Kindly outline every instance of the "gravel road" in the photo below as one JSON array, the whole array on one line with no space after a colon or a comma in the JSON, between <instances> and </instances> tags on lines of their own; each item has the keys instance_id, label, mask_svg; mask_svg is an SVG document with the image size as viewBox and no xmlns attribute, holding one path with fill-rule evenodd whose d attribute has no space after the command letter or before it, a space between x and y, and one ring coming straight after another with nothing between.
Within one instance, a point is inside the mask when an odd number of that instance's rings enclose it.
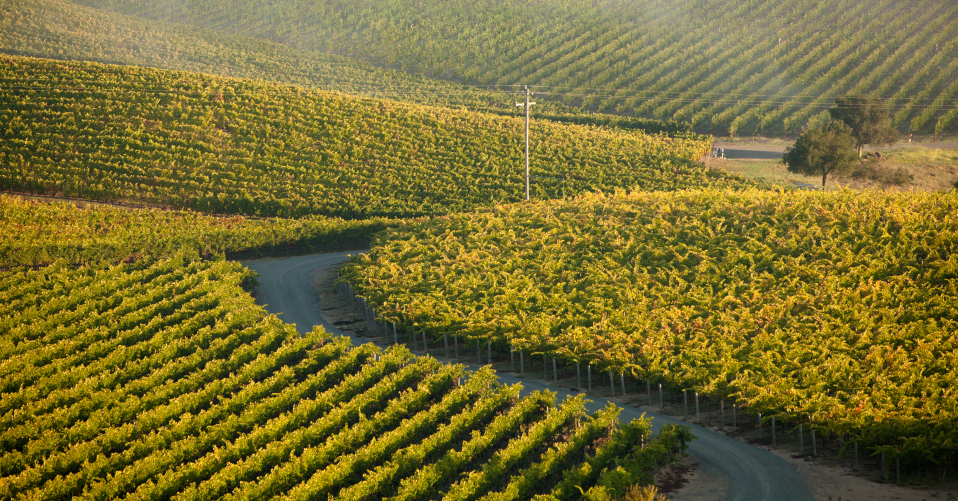
<instances>
[{"instance_id":1,"label":"gravel road","mask_svg":"<svg viewBox=\"0 0 958 501\"><path fill-rule=\"evenodd\" d=\"M695 481L669 497L675 501L707 500L814 500L801 475L784 460L764 450L689 423L692 432L699 438L690 445L689 451L699 464ZM286 323L295 323L300 332L308 332L315 325L321 325L329 332L340 335L347 335L324 320L318 305L318 298L311 286L311 271L319 267L344 261L349 252L341 252L243 263L259 274L259 301L270 313L278 314ZM666 423L688 424L670 417L662 416L635 407L623 406L621 418L624 423L644 415L653 417L653 432ZM550 387L539 382L522 379L500 373L500 378L505 384L523 383L524 393L548 389L557 393L560 401L572 393L567 390ZM597 410L609 404L605 399L592 397L595 401L589 405L590 410ZM367 341L352 338L357 345Z\"/></svg>"},{"instance_id":2,"label":"gravel road","mask_svg":"<svg viewBox=\"0 0 958 501\"><path fill-rule=\"evenodd\" d=\"M780 160L785 152L786 146L780 145L732 143L716 142L713 146L724 148L725 157L729 159L761 159ZM958 142L918 143L900 143L889 146L874 147L869 145L864 148L865 152L876 151L882 151L890 149L913 148L954 149L958 149Z\"/></svg>"}]
</instances>

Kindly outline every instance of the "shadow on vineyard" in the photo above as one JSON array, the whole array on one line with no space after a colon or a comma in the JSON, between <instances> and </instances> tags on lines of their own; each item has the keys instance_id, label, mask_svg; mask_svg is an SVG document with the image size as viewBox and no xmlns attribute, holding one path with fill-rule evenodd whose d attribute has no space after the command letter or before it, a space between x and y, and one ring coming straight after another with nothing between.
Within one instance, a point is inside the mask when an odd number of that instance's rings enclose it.
<instances>
[{"instance_id":1,"label":"shadow on vineyard","mask_svg":"<svg viewBox=\"0 0 958 501\"><path fill-rule=\"evenodd\" d=\"M24 266L39 267L62 261L72 264L133 261L143 258L160 258L183 254L205 259L245 259L265 257L286 257L316 252L367 248L372 235L389 226L407 224L411 222L387 219L345 220L318 216L296 219L228 217L209 216L188 211L169 211L157 209L129 209L105 205L85 204L81 207L69 202L42 203L0 193L0 248L2 252L0 267L8 269ZM57 221L55 231L49 221Z\"/></svg>"},{"instance_id":2,"label":"shadow on vineyard","mask_svg":"<svg viewBox=\"0 0 958 501\"><path fill-rule=\"evenodd\" d=\"M0 189L110 201L129 201L222 214L295 217L317 214L353 219L439 215L522 199L523 179L515 166L522 161L522 121L510 117L355 98L323 91L168 71L0 56L0 78L30 81L28 89L0 87L0 117L4 117ZM738 176L710 170L697 161L708 148L709 138L693 135L673 137L546 122L536 124L535 167L540 178L532 188L535 198L555 198L585 192L624 189L669 189L712 186L740 187L754 184Z\"/></svg>"}]
</instances>

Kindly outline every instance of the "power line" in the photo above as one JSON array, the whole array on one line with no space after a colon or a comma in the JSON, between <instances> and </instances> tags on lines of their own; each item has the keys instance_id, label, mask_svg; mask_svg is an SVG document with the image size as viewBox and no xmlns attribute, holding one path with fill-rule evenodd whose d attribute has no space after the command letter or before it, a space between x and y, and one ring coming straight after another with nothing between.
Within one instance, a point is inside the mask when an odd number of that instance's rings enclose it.
<instances>
[{"instance_id":1,"label":"power line","mask_svg":"<svg viewBox=\"0 0 958 501\"><path fill-rule=\"evenodd\" d=\"M748 104L753 103L766 104L767 101L755 101L756 99L769 98L785 103L790 103L797 99L830 100L843 96L805 94L763 94L675 91L665 90L644 90L624 88L612 89L533 85L538 89L537 93L541 96L590 97L607 98L635 98L656 99L667 95L688 96L707 96L713 99L697 101L707 103L726 103L720 98L734 98L736 103ZM474 85L463 85L453 91L423 91L421 86L354 84L347 80L332 80L319 84L306 85L275 82L262 82L263 90L283 90L283 86L297 88L306 91L319 89L337 91L334 85L355 86L351 91L361 90L370 93L386 93L395 92L410 95L442 96L475 95L476 89L515 89L523 86L518 84ZM79 84L102 85L103 81L70 79L51 83L72 85ZM8 81L19 82L49 82L49 79L34 79L0 78L0 82ZM148 87L136 89L121 89L128 91L139 91L174 92L174 89ZM958 102L958 98L922 97L926 101ZM877 99L887 101L906 101L910 102L915 98L903 96ZM13 88L42 90L50 87L9 86L0 84L0 88ZM524 91L507 92L501 91L490 91L490 94L523 94ZM547 89L571 89L577 92L551 92ZM137 82L115 82L121 85ZM750 101L737 101L743 98L754 99ZM237 95L242 94L234 91Z\"/></svg>"},{"instance_id":2,"label":"power line","mask_svg":"<svg viewBox=\"0 0 958 501\"><path fill-rule=\"evenodd\" d=\"M541 96L586 97L605 99L626 99L639 102L662 101L662 105L671 103L707 105L743 105L773 107L798 106L829 108L833 106L828 97L807 95L765 95L773 99L762 100L744 99L738 96L757 98L763 95L750 96L743 94L700 93L686 93L667 91L636 91L632 96L625 93L620 94L567 93L539 92ZM478 96L474 93L466 90L455 92L432 92L410 87L387 87L398 90L393 92L386 90L346 89L331 87L326 88L318 86L307 87L289 84L280 84L288 87L267 85L260 89L245 91L229 90L224 96L251 96L281 94L290 87L306 93L313 91L335 92L350 95L384 98L439 97L494 97L490 96ZM0 84L0 90L45 91L53 90L63 93L107 93L138 94L168 94L185 96L208 97L213 93L223 92L223 87L211 87L197 90L157 88L104 87L97 81L68 81L55 83L69 86L6 85ZM890 111L915 110L936 105L943 111L958 104L958 98L924 98L925 102L912 102L909 97L883 99L887 101L905 100L905 102L886 106ZM710 99L688 97L680 98L670 98L663 95L672 93L697 95L714 97ZM637 95L641 93L661 95ZM503 92L506 96L515 94ZM799 100L808 97L809 101ZM91 86L83 88L84 83ZM405 88L408 92L398 91ZM75 84L81 87L69 87Z\"/></svg>"}]
</instances>

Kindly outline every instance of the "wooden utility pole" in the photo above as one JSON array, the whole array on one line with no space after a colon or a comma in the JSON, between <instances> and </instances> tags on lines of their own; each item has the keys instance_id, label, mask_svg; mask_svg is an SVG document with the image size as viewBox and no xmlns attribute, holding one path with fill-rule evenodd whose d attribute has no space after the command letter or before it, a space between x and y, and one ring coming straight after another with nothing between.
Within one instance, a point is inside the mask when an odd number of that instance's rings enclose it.
<instances>
[{"instance_id":1,"label":"wooden utility pole","mask_svg":"<svg viewBox=\"0 0 958 501\"><path fill-rule=\"evenodd\" d=\"M525 103L514 103L518 106L524 106L525 110L525 198L528 202L530 198L530 188L529 157L529 132L530 110L530 106L537 103L529 101L532 94L528 86L524 86L525 94Z\"/></svg>"}]
</instances>

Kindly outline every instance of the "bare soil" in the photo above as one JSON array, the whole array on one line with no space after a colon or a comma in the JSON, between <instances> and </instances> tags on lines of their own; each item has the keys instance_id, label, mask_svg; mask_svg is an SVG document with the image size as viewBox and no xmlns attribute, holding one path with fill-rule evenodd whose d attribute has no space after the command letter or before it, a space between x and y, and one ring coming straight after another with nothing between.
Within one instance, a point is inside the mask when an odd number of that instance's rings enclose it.
<instances>
[{"instance_id":1,"label":"bare soil","mask_svg":"<svg viewBox=\"0 0 958 501\"><path fill-rule=\"evenodd\" d=\"M826 183L826 191L848 188L857 190L870 189L879 189L887 191L947 191L953 188L958 178L958 142L927 142L924 137L921 142L900 142L892 146L866 147L865 153L881 153L881 159L873 158L867 163L873 167L889 173L901 169L915 177L905 184L858 179L849 177L829 178ZM726 158L706 159L706 165L750 178L780 185L806 184L821 187L821 177L789 173L781 162L782 155L791 143L781 139L749 138L730 140L726 138L715 142L715 146L724 148Z\"/></svg>"},{"instance_id":2,"label":"bare soil","mask_svg":"<svg viewBox=\"0 0 958 501\"><path fill-rule=\"evenodd\" d=\"M759 431L756 413L735 408L735 427L732 426L732 407L726 407L723 420L720 404L700 396L698 418L696 418L694 394L689 392L688 421L769 451L790 463L802 475L816 499L822 501L842 499L846 501L869 500L889 501L896 500L958 500L958 471L947 473L943 482L941 469L923 471L900 469L896 484L896 473L894 459L888 459L887 478L883 478L879 458L866 456L865 451L860 450L856 469L853 450L850 446L844 455L840 454L841 442L817 436L813 455L810 429L802 429L803 444L799 440L798 427L776 423L775 443L773 445L771 427L767 417ZM674 395L664 392L663 406L658 406L658 392L653 390L653 406L648 406L648 396L644 394L622 399L632 405L641 404L651 410L682 419L686 417L681 392ZM689 486L676 490L674 494L685 499L694 482L690 482ZM689 499L699 498L691 495Z\"/></svg>"},{"instance_id":3,"label":"bare soil","mask_svg":"<svg viewBox=\"0 0 958 501\"><path fill-rule=\"evenodd\" d=\"M675 462L660 468L654 473L654 480L655 484L658 488L658 493L664 495L673 494L683 489L691 483L695 483L698 464L692 456L688 455L683 455Z\"/></svg>"}]
</instances>

